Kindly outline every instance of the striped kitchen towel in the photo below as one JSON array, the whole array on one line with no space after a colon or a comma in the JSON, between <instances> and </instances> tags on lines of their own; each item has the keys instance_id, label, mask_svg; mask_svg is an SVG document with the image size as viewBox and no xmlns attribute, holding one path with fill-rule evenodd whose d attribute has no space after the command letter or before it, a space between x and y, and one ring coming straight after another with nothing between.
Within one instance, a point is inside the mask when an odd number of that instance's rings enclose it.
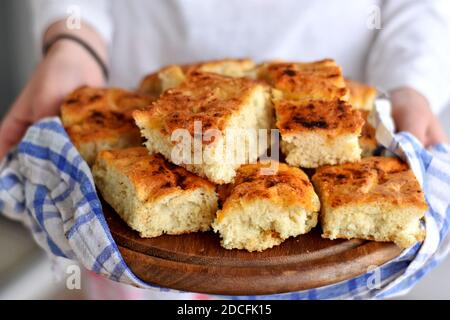
<instances>
[{"instance_id":1,"label":"striped kitchen towel","mask_svg":"<svg viewBox=\"0 0 450 320\"><path fill-rule=\"evenodd\" d=\"M7 217L23 222L31 231L37 243L53 257L63 257L76 260L86 268L113 280L143 288L165 291L169 290L144 282L135 276L125 263L112 237L105 220L89 167L82 159L67 135L58 117L43 119L30 127L22 141L0 164L0 212ZM410 165L423 187L430 210L426 213L425 224L427 235L425 241L403 251L399 257L358 277L332 285L298 292L266 296L248 296L230 297L237 299L301 299L386 298L405 293L446 256L450 247L448 233L450 217L450 148L446 145L436 145L427 150L411 135L407 133L392 134L392 128L388 114L384 108L388 107L388 100L377 100L377 110L370 119L376 127L378 140L384 147L406 160Z\"/></svg>"}]
</instances>

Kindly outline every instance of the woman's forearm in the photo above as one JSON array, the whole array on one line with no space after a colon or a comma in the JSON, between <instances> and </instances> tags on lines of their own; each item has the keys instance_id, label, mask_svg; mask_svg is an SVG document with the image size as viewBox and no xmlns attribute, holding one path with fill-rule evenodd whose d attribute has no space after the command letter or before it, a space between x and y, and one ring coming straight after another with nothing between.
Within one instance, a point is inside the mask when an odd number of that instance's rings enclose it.
<instances>
[{"instance_id":1,"label":"woman's forearm","mask_svg":"<svg viewBox=\"0 0 450 320\"><path fill-rule=\"evenodd\" d=\"M106 42L99 33L87 24L82 22L79 29L68 28L65 20L61 20L52 24L47 30L44 35L43 44L46 44L59 35L63 34L67 34L75 36L79 38L88 44L99 56L106 65L108 62L108 50ZM71 40L60 39L61 42Z\"/></svg>"},{"instance_id":2,"label":"woman's forearm","mask_svg":"<svg viewBox=\"0 0 450 320\"><path fill-rule=\"evenodd\" d=\"M87 25L82 25L81 29L73 30L67 28L64 21L60 21L51 25L46 32L43 41L43 45L53 43L37 66L26 85L12 106L0 125L0 159L16 144L20 141L28 126L46 116L58 115L61 102L68 93L80 86L86 85L91 86L104 86L106 79L102 64L106 64L108 59L106 43L96 31ZM68 39L61 39L55 42L54 41L60 34L68 34L76 37L91 48L102 62L98 61L96 57L79 42Z\"/></svg>"}]
</instances>

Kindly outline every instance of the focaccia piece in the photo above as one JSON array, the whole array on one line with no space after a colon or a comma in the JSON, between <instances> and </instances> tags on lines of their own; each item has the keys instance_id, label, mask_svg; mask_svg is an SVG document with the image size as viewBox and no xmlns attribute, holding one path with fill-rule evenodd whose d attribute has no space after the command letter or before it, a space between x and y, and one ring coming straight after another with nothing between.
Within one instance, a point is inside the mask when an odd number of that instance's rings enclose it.
<instances>
[{"instance_id":1,"label":"focaccia piece","mask_svg":"<svg viewBox=\"0 0 450 320\"><path fill-rule=\"evenodd\" d=\"M225 59L221 60L215 60L183 65L169 65L154 73L147 75L141 82L139 86L139 92L157 98L165 91L169 89L174 88L182 83L185 79L187 74L191 72L207 72L232 77L246 77L255 78L255 65L253 61L249 59Z\"/></svg>"},{"instance_id":2,"label":"focaccia piece","mask_svg":"<svg viewBox=\"0 0 450 320\"><path fill-rule=\"evenodd\" d=\"M362 150L361 157L368 157L373 155L377 147L377 142L375 136L375 129L368 121L369 114L371 113L374 108L375 101L377 94L377 90L373 87L357 81L346 79L346 85L350 92L348 102L353 108L360 110L361 115L364 120L364 124L359 141L360 146Z\"/></svg>"},{"instance_id":3,"label":"focaccia piece","mask_svg":"<svg viewBox=\"0 0 450 320\"><path fill-rule=\"evenodd\" d=\"M305 173L299 168L290 167L280 162L277 172L269 175L263 174L262 168L266 166L259 163L246 165L239 168L235 181L228 189L228 195L213 225L214 230L219 233L222 239L221 244L225 249L244 249L250 251L262 251L282 243L285 239L309 232L317 223L317 218L320 205L318 197L315 193L313 187Z\"/></svg>"},{"instance_id":4,"label":"focaccia piece","mask_svg":"<svg viewBox=\"0 0 450 320\"><path fill-rule=\"evenodd\" d=\"M232 78L210 73L190 72L183 83L177 87L166 91L162 96L147 109L134 112L133 116L142 134L147 140L146 145L151 153L160 153L170 161L184 167L188 170L219 184L229 183L233 180L236 170L241 164L255 162L258 156L267 150L260 150L256 153L252 152L247 152L250 144L255 142L256 137L246 134L245 129L270 129L273 122L273 110L268 87L264 84L245 78ZM199 160L194 157L196 150L194 141L188 157L174 158L174 153L178 156L178 152L172 152L176 145L172 140L172 134L181 132L177 129L184 129L183 133L187 133L189 138L198 142L201 147L201 156ZM242 156L230 157L238 147L245 151ZM213 138L204 137L212 130L220 135ZM200 136L194 136L196 122L201 132ZM234 137L226 132L235 132Z\"/></svg>"},{"instance_id":5,"label":"focaccia piece","mask_svg":"<svg viewBox=\"0 0 450 320\"><path fill-rule=\"evenodd\" d=\"M364 124L361 132L361 136L359 138L359 144L361 148L361 157L368 157L373 156L377 148L378 144L376 138L376 131L374 127L368 122L368 119L370 112L365 110L359 110L362 117L364 121Z\"/></svg>"},{"instance_id":6,"label":"focaccia piece","mask_svg":"<svg viewBox=\"0 0 450 320\"><path fill-rule=\"evenodd\" d=\"M113 112L100 112L94 111L90 116L82 121L65 128L72 142L75 146L84 160L91 166L92 166L98 153L103 150L126 148L136 146L140 146L144 143L138 128L135 124L133 119L121 113Z\"/></svg>"},{"instance_id":7,"label":"focaccia piece","mask_svg":"<svg viewBox=\"0 0 450 320\"><path fill-rule=\"evenodd\" d=\"M327 101L315 100L311 101L305 100L296 101L292 100L275 99L276 127L280 130L281 138L281 150L285 154L287 164L307 168L315 168L327 164L337 164L349 161L356 161L360 159L361 151L358 141L364 122L358 110L353 109L350 105L341 100Z\"/></svg>"},{"instance_id":8,"label":"focaccia piece","mask_svg":"<svg viewBox=\"0 0 450 320\"><path fill-rule=\"evenodd\" d=\"M346 79L345 81L346 85L349 90L349 97L348 101L350 105L357 109L369 111L369 112L373 109L375 101L377 94L376 88L366 84L352 80Z\"/></svg>"},{"instance_id":9,"label":"focaccia piece","mask_svg":"<svg viewBox=\"0 0 450 320\"><path fill-rule=\"evenodd\" d=\"M90 117L93 112L114 112L124 114L126 117L131 118L131 113L136 109L145 107L151 103L152 99L133 92L118 88L101 88L84 86L77 89L66 97L61 107L61 117L63 125L67 127L80 122Z\"/></svg>"},{"instance_id":10,"label":"focaccia piece","mask_svg":"<svg viewBox=\"0 0 450 320\"><path fill-rule=\"evenodd\" d=\"M185 65L184 68L187 72L197 71L202 72L207 72L221 75L231 77L243 77L256 78L256 65L252 60L248 59L224 59L222 60L215 60L202 62L189 65Z\"/></svg>"},{"instance_id":11,"label":"focaccia piece","mask_svg":"<svg viewBox=\"0 0 450 320\"><path fill-rule=\"evenodd\" d=\"M341 68L331 59L307 63L291 62L278 62L262 64L259 68L258 74L259 78L264 80L281 92L285 100L316 100L333 101L337 99L344 100L348 99L348 90L346 87Z\"/></svg>"},{"instance_id":12,"label":"focaccia piece","mask_svg":"<svg viewBox=\"0 0 450 320\"><path fill-rule=\"evenodd\" d=\"M182 83L185 79L185 75L184 71L181 66L177 65L170 65L163 68L157 72L147 75L141 82L139 86L138 92L146 95L156 99L165 91L175 87Z\"/></svg>"},{"instance_id":13,"label":"focaccia piece","mask_svg":"<svg viewBox=\"0 0 450 320\"><path fill-rule=\"evenodd\" d=\"M169 163L161 155L149 155L147 149L143 147L133 148L100 152L93 168L93 174L96 185L102 196L130 227L139 232L141 237L154 237L164 234L179 234L209 230L216 213L218 201L213 184L190 173L184 169Z\"/></svg>"},{"instance_id":14,"label":"focaccia piece","mask_svg":"<svg viewBox=\"0 0 450 320\"><path fill-rule=\"evenodd\" d=\"M103 88L82 87L76 90L67 97L64 102L61 109L61 114L62 122L69 136L85 161L91 166L93 163L98 152L102 150L122 148L127 147L138 146L142 144L139 130L135 124L131 114L133 110L147 106L151 103L150 99L132 92L116 88L109 89Z\"/></svg>"},{"instance_id":15,"label":"focaccia piece","mask_svg":"<svg viewBox=\"0 0 450 320\"><path fill-rule=\"evenodd\" d=\"M334 239L339 238L351 239L356 238L379 241L392 241L402 248L408 247L424 238L424 231L421 227L420 220L424 217L427 207L422 190L413 173L406 164L396 158L370 157L357 162L336 166L325 166L318 169L312 178L313 183L321 201L321 212L320 217L324 238Z\"/></svg>"}]
</instances>

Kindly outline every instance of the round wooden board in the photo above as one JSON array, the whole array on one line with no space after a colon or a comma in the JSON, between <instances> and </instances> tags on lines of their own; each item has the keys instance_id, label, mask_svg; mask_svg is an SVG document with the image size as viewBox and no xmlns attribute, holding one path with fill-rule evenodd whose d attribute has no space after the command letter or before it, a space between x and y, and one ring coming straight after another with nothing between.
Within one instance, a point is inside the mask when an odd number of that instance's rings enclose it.
<instances>
[{"instance_id":1,"label":"round wooden board","mask_svg":"<svg viewBox=\"0 0 450 320\"><path fill-rule=\"evenodd\" d=\"M227 295L253 295L283 293L309 289L331 284L363 274L372 266L382 264L401 254L401 249L394 244L359 240L329 240L320 238L320 229L316 228L308 234L289 239L279 246L260 252L251 253L243 250L227 250L221 247L219 236L211 232L197 233L173 236L167 235L148 239L140 238L138 234L126 225L110 206L103 202L103 209L107 223L125 261L133 272L144 281L163 287L201 293Z\"/></svg>"}]
</instances>

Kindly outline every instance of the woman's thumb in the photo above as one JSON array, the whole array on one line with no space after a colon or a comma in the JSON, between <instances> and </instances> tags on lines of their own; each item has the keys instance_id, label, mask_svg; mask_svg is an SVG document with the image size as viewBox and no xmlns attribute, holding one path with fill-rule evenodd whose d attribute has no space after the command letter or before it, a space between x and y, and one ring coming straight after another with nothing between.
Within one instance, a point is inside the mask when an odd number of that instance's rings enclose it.
<instances>
[{"instance_id":1,"label":"woman's thumb","mask_svg":"<svg viewBox=\"0 0 450 320\"><path fill-rule=\"evenodd\" d=\"M0 124L0 159L2 159L10 149L16 145L22 138L29 125L31 124L31 119L32 115L27 110L27 96L23 93L17 100L12 107L3 120Z\"/></svg>"}]
</instances>

